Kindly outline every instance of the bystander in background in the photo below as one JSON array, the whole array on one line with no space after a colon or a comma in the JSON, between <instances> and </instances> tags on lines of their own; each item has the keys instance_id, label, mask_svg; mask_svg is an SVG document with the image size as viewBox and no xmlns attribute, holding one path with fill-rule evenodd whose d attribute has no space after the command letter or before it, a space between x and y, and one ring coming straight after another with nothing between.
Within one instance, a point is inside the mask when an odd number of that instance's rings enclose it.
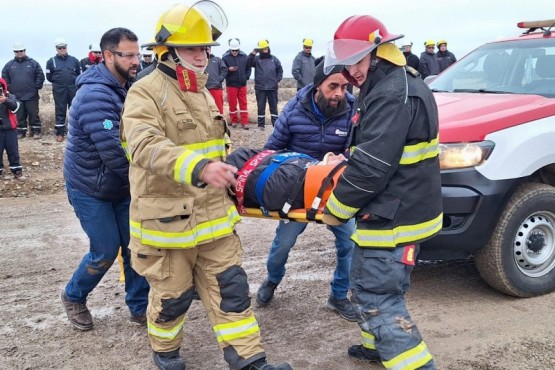
<instances>
[{"instance_id":1,"label":"bystander in background","mask_svg":"<svg viewBox=\"0 0 555 370\"><path fill-rule=\"evenodd\" d=\"M42 89L45 79L43 71L39 63L26 55L26 46L19 42L13 45L14 59L8 62L4 67L2 71L2 77L6 82L20 103L20 106L17 112L18 126L17 130L20 138L25 138L28 133L28 126L30 126L30 135L37 139L41 138L41 122L39 112L39 90Z\"/></svg>"},{"instance_id":2,"label":"bystander in background","mask_svg":"<svg viewBox=\"0 0 555 370\"><path fill-rule=\"evenodd\" d=\"M52 83L52 88L55 105L55 120L56 142L62 142L66 134L66 121L67 111L71 105L73 99L77 90L75 82L77 77L81 72L81 67L80 63L75 57L68 55L67 46L67 42L62 38L57 38L55 41L56 55L48 60L46 66L46 77L48 81Z\"/></svg>"}]
</instances>

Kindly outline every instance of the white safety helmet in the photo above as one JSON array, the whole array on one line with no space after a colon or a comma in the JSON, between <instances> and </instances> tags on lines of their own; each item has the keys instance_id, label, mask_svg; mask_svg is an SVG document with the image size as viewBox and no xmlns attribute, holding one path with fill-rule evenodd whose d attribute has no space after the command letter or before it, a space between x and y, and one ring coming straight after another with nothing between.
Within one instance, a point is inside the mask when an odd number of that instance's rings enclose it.
<instances>
[{"instance_id":1,"label":"white safety helmet","mask_svg":"<svg viewBox=\"0 0 555 370\"><path fill-rule=\"evenodd\" d=\"M101 52L101 48L100 48L99 44L91 44L89 47L90 51L95 52Z\"/></svg>"},{"instance_id":2,"label":"white safety helmet","mask_svg":"<svg viewBox=\"0 0 555 370\"><path fill-rule=\"evenodd\" d=\"M67 43L65 39L60 37L57 37L54 42L54 46L58 47L59 46L67 46Z\"/></svg>"},{"instance_id":3,"label":"white safety helmet","mask_svg":"<svg viewBox=\"0 0 555 370\"><path fill-rule=\"evenodd\" d=\"M240 40L237 38L230 38L228 42L231 51L232 50L239 50L240 48Z\"/></svg>"},{"instance_id":4,"label":"white safety helmet","mask_svg":"<svg viewBox=\"0 0 555 370\"><path fill-rule=\"evenodd\" d=\"M20 42L16 42L12 47L13 51L17 51L26 50L25 46L24 44Z\"/></svg>"}]
</instances>

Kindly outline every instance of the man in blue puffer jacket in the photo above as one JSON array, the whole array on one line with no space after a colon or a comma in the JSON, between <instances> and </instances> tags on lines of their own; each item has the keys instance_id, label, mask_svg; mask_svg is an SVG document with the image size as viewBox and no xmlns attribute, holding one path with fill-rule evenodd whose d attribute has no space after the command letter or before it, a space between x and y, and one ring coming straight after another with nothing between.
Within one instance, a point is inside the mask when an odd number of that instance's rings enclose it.
<instances>
[{"instance_id":1,"label":"man in blue puffer jacket","mask_svg":"<svg viewBox=\"0 0 555 370\"><path fill-rule=\"evenodd\" d=\"M108 31L102 36L101 45L104 61L89 68L87 72L79 76L76 82L79 89L70 108L68 138L64 161L64 177L69 201L90 241L89 251L83 258L77 269L60 295L69 320L73 326L83 331L93 329L92 317L86 305L87 296L97 285L115 260L121 246L124 263L126 301L131 313L129 322L146 326L145 314L148 300L148 283L131 268L128 247L130 238L129 219L130 190L128 176L129 164L119 140L119 125L122 108L131 80L136 77L140 56L137 36L126 28L115 28Z\"/></svg>"},{"instance_id":2,"label":"man in blue puffer jacket","mask_svg":"<svg viewBox=\"0 0 555 370\"><path fill-rule=\"evenodd\" d=\"M346 90L349 83L341 73L343 67L337 66L326 76L323 71L324 62L322 60L316 68L314 83L304 87L286 104L277 120L273 131L265 145L265 149L279 150L284 149L306 154L321 161L328 152L341 156L348 148L351 119L354 113L354 97ZM354 231L354 219L342 225L327 227L334 233L337 256L337 265L331 285L331 292L326 306L335 311L346 320L356 321L356 317L350 301L347 297L349 286L349 272L354 244L350 237ZM270 251L267 262L268 276L259 289L257 295L257 303L262 306L267 305L273 297L276 288L285 274L285 266L290 251L295 244L297 238L307 227L308 223L280 221Z\"/></svg>"}]
</instances>

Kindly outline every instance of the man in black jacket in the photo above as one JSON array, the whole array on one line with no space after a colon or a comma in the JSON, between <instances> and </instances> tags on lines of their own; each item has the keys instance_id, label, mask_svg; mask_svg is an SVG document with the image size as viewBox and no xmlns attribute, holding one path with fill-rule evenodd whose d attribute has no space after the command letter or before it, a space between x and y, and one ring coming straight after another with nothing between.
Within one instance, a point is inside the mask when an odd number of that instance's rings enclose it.
<instances>
[{"instance_id":1,"label":"man in black jacket","mask_svg":"<svg viewBox=\"0 0 555 370\"><path fill-rule=\"evenodd\" d=\"M222 84L226 77L228 68L227 67L220 57L215 56L211 51L211 47L209 45L207 48L208 60L208 64L205 70L206 73L208 73L208 79L206 83L206 87L209 91L213 97L220 113L223 114L223 88Z\"/></svg>"},{"instance_id":2,"label":"man in black jacket","mask_svg":"<svg viewBox=\"0 0 555 370\"><path fill-rule=\"evenodd\" d=\"M258 42L257 47L249 54L247 62L247 67L251 68L255 68L255 89L258 112L258 126L260 130L265 130L265 109L267 100L269 105L272 127L278 118L278 91L279 83L282 79L283 75L283 69L281 63L278 58L271 53L269 41L264 39Z\"/></svg>"},{"instance_id":3,"label":"man in black jacket","mask_svg":"<svg viewBox=\"0 0 555 370\"><path fill-rule=\"evenodd\" d=\"M80 60L82 74L83 73L93 66L98 64L102 62L103 58L102 57L102 53L99 44L93 44L89 45L89 50L88 56Z\"/></svg>"},{"instance_id":4,"label":"man in black jacket","mask_svg":"<svg viewBox=\"0 0 555 370\"><path fill-rule=\"evenodd\" d=\"M152 50L144 50L142 53L142 59L140 62L140 69L141 71L147 68L153 64L154 63L153 54Z\"/></svg>"},{"instance_id":5,"label":"man in black jacket","mask_svg":"<svg viewBox=\"0 0 555 370\"><path fill-rule=\"evenodd\" d=\"M454 54L447 49L447 40L442 39L437 42L438 50L436 54L436 58L438 63L439 71L440 73L451 65L456 62L456 58Z\"/></svg>"},{"instance_id":6,"label":"man in black jacket","mask_svg":"<svg viewBox=\"0 0 555 370\"><path fill-rule=\"evenodd\" d=\"M233 38L228 40L229 50L221 57L228 69L226 77L226 90L229 109L230 121L233 128L237 127L239 123L239 115L242 127L248 130L249 119L247 101L247 81L250 77L251 72L251 68L247 68L247 55L240 50L240 42L238 38Z\"/></svg>"},{"instance_id":7,"label":"man in black jacket","mask_svg":"<svg viewBox=\"0 0 555 370\"><path fill-rule=\"evenodd\" d=\"M2 78L6 81L14 95L16 95L21 104L17 113L18 125L18 133L21 138L26 137L29 123L31 130L31 135L39 140L41 133L41 123L39 113L39 95L38 91L42 89L45 78L43 71L39 63L26 55L26 47L21 43L17 43L13 45L15 57L5 65L2 71Z\"/></svg>"},{"instance_id":8,"label":"man in black jacket","mask_svg":"<svg viewBox=\"0 0 555 370\"><path fill-rule=\"evenodd\" d=\"M420 57L419 72L422 79L426 79L428 76L437 75L440 73L439 66L435 51L435 42L432 40L428 40L424 42L425 51L421 53Z\"/></svg>"},{"instance_id":9,"label":"man in black jacket","mask_svg":"<svg viewBox=\"0 0 555 370\"><path fill-rule=\"evenodd\" d=\"M0 78L0 177L3 173L3 153L5 150L8 158L10 172L11 171L13 173L15 180L24 181L25 177L23 176L18 147L17 129L17 121L16 114L21 105L14 95L8 92L8 86L5 80Z\"/></svg>"},{"instance_id":10,"label":"man in black jacket","mask_svg":"<svg viewBox=\"0 0 555 370\"><path fill-rule=\"evenodd\" d=\"M392 42L404 36L390 33L380 21L372 16L351 16L338 27L326 59L327 69L336 64L347 65L347 78L360 88L351 144L351 153L346 167L326 205L323 221L330 225L340 225L352 218L356 219L355 231L351 238L355 243L351 266L350 283L353 304L361 332L362 345L352 345L348 350L348 355L356 359L381 362L386 368L435 370L434 361L407 309L404 297L410 286L410 275L414 267L421 242L434 236L441 230L443 216L442 212L438 133L438 111L432 92L413 69L407 68L404 56Z\"/></svg>"},{"instance_id":11,"label":"man in black jacket","mask_svg":"<svg viewBox=\"0 0 555 370\"><path fill-rule=\"evenodd\" d=\"M72 56L68 55L67 48L67 42L62 38L57 38L55 44L57 54L48 60L46 66L46 79L53 84L53 95L55 103L55 119L56 141L63 142L66 132L66 115L77 90L75 82L76 78L81 74L81 66L79 60Z\"/></svg>"},{"instance_id":12,"label":"man in black jacket","mask_svg":"<svg viewBox=\"0 0 555 370\"><path fill-rule=\"evenodd\" d=\"M404 55L406 59L407 65L413 68L417 71L419 70L419 57L412 53L412 45L413 45L412 41L406 40L402 45L402 50Z\"/></svg>"}]
</instances>

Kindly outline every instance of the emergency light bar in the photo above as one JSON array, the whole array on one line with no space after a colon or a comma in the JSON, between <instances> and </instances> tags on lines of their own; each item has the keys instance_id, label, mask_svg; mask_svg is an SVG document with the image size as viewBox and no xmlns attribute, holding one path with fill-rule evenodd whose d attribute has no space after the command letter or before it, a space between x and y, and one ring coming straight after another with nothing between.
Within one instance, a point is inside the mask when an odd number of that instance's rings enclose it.
<instances>
[{"instance_id":1,"label":"emergency light bar","mask_svg":"<svg viewBox=\"0 0 555 370\"><path fill-rule=\"evenodd\" d=\"M528 29L531 28L541 28L545 27L549 28L555 26L555 19L550 19L552 20L535 21L521 22L517 23L517 27L522 28Z\"/></svg>"}]
</instances>

